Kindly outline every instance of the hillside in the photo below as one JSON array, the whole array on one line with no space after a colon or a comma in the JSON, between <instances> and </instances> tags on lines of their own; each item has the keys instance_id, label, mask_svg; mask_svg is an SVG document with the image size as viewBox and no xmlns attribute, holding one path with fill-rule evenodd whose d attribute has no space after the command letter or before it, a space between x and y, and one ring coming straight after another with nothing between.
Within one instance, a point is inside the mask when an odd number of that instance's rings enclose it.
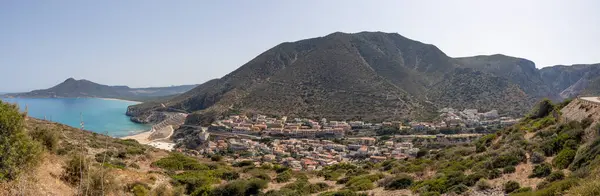
<instances>
[{"instance_id":1,"label":"hillside","mask_svg":"<svg viewBox=\"0 0 600 196\"><path fill-rule=\"evenodd\" d=\"M367 120L400 119L421 119L430 117L438 108L451 107L460 109L473 108L482 110L497 109L503 114L521 115L538 100L545 97L555 100L561 100L560 93L574 84L573 78L584 77L578 72L565 77L563 83L548 79L565 71L548 69L538 70L533 62L525 59L499 55L453 58L447 56L435 46L415 41L394 33L366 32L351 34L337 32L327 36L279 44L256 57L224 77L207 82L186 93L168 100L138 105L130 107L127 113L135 119L145 119L157 112L168 110L181 110L195 114L189 116L188 123L195 124L206 123L226 113L237 112L295 116L320 117L335 119L363 119Z\"/></svg>"},{"instance_id":2,"label":"hillside","mask_svg":"<svg viewBox=\"0 0 600 196\"><path fill-rule=\"evenodd\" d=\"M8 94L3 96L20 97L33 97L37 98L58 97L90 97L113 98L144 101L150 99L163 98L183 93L197 86L195 85L186 85L166 87L136 88L130 88L126 86L111 86L99 84L83 79L77 80L70 78L63 82L49 89L37 90L25 93Z\"/></svg>"},{"instance_id":3,"label":"hillside","mask_svg":"<svg viewBox=\"0 0 600 196\"><path fill-rule=\"evenodd\" d=\"M17 106L0 102L0 137L1 147L6 150L0 152L0 195L42 195L131 196L145 195L158 196L199 195L212 196L241 196L254 195L269 196L282 195L279 190L295 191L293 195L304 196L337 189L335 185L323 183L315 174L297 171L278 165L266 164L262 166L256 166L251 162L234 163L216 156L211 159L169 152L142 145L133 140L123 140L70 127L61 124L30 118L19 112ZM353 191L343 190L346 195L360 195ZM324 196L332 194L323 192Z\"/></svg>"}]
</instances>

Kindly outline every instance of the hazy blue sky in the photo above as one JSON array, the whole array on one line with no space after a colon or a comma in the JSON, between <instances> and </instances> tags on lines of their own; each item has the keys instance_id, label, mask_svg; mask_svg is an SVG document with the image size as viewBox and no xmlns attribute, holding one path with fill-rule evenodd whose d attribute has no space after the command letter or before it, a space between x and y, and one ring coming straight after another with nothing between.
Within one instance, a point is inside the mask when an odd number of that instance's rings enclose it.
<instances>
[{"instance_id":1,"label":"hazy blue sky","mask_svg":"<svg viewBox=\"0 0 600 196\"><path fill-rule=\"evenodd\" d=\"M498 53L530 59L540 67L559 64L600 63L600 1L554 1L550 0L528 1L504 0L491 3L482 0L460 1L395 0L385 1L318 0L288 1L164 1L160 0L102 1L59 0L42 1L0 0L0 91L25 91L50 87L70 77L83 78L105 84L137 87L200 83L210 79L224 76L264 51L279 43L326 35L337 31L348 32L373 31L396 32L409 38L436 45L449 56L456 57Z\"/></svg>"}]
</instances>

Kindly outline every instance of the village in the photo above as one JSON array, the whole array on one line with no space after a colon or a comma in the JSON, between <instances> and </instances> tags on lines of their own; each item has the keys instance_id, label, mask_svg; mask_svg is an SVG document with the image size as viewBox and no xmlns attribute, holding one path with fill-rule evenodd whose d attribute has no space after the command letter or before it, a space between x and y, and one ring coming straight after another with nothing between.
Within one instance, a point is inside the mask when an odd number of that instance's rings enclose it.
<instances>
[{"instance_id":1,"label":"village","mask_svg":"<svg viewBox=\"0 0 600 196\"><path fill-rule=\"evenodd\" d=\"M508 117L502 117L494 110L483 113L470 109L460 111L450 108L440 109L440 117L438 122L402 122L398 121L375 123L369 123L361 121L329 121L325 119L315 120L304 118L297 118L289 119L285 117L276 118L263 115L256 115L250 118L243 115L236 115L217 121L210 126L202 129L198 136L202 144L196 152L207 157L220 156L234 164L244 162L260 165L267 163L284 165L296 170L304 170L308 171L319 170L326 166L344 162L353 162L368 161L376 163L390 159L404 159L416 157L432 143L448 145L468 143L482 136L484 134L444 134L428 135L426 131L452 128L463 130L471 130L477 127L500 127L513 125L519 120ZM381 130L379 129L409 130L414 134L365 137L353 137L347 134L355 130Z\"/></svg>"}]
</instances>

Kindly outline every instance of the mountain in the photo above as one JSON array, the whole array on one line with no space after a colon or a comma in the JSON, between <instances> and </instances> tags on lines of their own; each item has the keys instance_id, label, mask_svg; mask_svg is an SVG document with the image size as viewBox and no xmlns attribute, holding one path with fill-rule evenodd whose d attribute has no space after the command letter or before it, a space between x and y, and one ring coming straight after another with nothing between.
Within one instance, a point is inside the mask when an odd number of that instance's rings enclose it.
<instances>
[{"instance_id":1,"label":"mountain","mask_svg":"<svg viewBox=\"0 0 600 196\"><path fill-rule=\"evenodd\" d=\"M157 112L177 110L196 113L188 117L188 123L195 124L206 123L219 116L237 112L338 119L363 119L367 120L400 119L420 119L433 117L438 108L451 107L460 109L473 108L484 110L496 109L507 115L522 115L540 98L559 100L583 93L593 94L597 91L589 84L600 83L600 73L589 71L599 69L598 65L565 66L537 69L532 61L526 59L501 55L497 55L451 58L435 46L412 40L395 33L365 32L350 34L337 32L326 36L280 44L264 52L224 77L212 80L170 100L146 103L130 107L127 113L137 121L144 122Z\"/></svg>"},{"instance_id":2,"label":"mountain","mask_svg":"<svg viewBox=\"0 0 600 196\"><path fill-rule=\"evenodd\" d=\"M563 98L568 98L575 97L579 95L592 96L597 96L600 92L600 64L577 64L579 65L565 66L562 65L550 67L546 67L540 70L541 75L544 81Z\"/></svg>"},{"instance_id":3,"label":"mountain","mask_svg":"<svg viewBox=\"0 0 600 196\"><path fill-rule=\"evenodd\" d=\"M69 78L63 82L49 89L37 90L25 93L20 93L8 94L4 96L19 97L90 97L113 98L132 100L145 100L151 98L160 98L183 93L197 86L195 85L186 85L166 87L136 88L130 88L126 86L111 86L99 84L84 79L76 80L73 78Z\"/></svg>"}]
</instances>

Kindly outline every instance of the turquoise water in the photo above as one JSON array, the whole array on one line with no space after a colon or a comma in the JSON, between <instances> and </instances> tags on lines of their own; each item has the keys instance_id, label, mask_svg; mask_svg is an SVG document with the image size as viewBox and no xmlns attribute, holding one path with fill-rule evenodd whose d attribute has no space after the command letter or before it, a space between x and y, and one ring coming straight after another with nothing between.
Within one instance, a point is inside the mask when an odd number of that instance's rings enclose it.
<instances>
[{"instance_id":1,"label":"turquoise water","mask_svg":"<svg viewBox=\"0 0 600 196\"><path fill-rule=\"evenodd\" d=\"M150 129L149 125L138 124L131 122L125 114L127 106L137 104L134 102L115 100L108 100L96 98L2 98L3 102L16 103L20 106L21 111L25 111L25 107L28 106L28 112L29 116L41 119L45 119L75 127L80 128L80 113L84 123L84 129L98 133L105 134L115 137L121 137L135 134Z\"/></svg>"}]
</instances>

